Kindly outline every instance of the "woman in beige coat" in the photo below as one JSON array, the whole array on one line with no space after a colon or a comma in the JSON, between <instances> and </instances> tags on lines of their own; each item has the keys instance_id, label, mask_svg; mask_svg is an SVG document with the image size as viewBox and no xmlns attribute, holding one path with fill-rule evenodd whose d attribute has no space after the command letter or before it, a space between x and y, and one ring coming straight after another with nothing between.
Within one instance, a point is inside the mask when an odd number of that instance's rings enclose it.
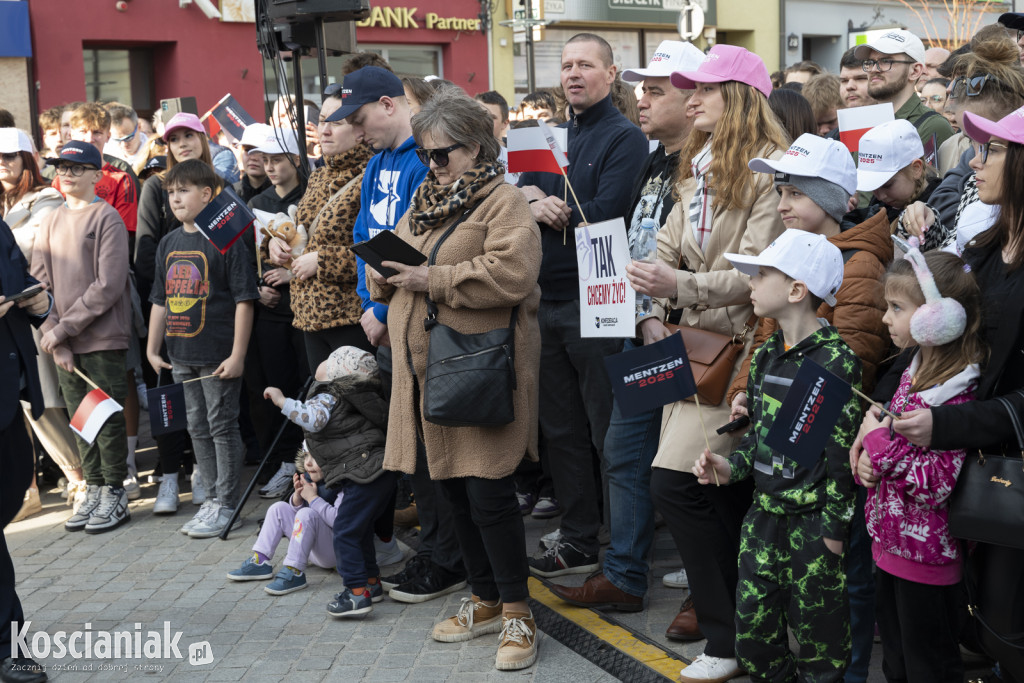
<instances>
[{"instance_id":1,"label":"woman in beige coat","mask_svg":"<svg viewBox=\"0 0 1024 683\"><path fill-rule=\"evenodd\" d=\"M368 266L370 293L375 300L389 305L388 324L393 356L393 385L384 468L413 473L418 439L422 439L431 478L440 482L453 508L453 520L474 595L465 599L457 615L434 626L433 639L444 642L464 641L483 634L501 632L495 667L505 670L528 668L536 659L535 626L528 604L525 534L512 476L523 455L536 459L537 393L540 341L536 315L540 294L537 280L541 258L540 235L524 197L515 187L505 184L490 117L481 106L456 89L441 90L411 119L419 156L431 169L394 233L426 255L455 221L462 221L439 248L434 265L413 267L384 262L399 273L386 280ZM507 327L514 307L519 306L515 332L515 421L502 427L445 427L426 421L422 414L422 394L430 336L424 327L427 295L438 307L437 321L466 335Z\"/></svg>"},{"instance_id":2,"label":"woman in beige coat","mask_svg":"<svg viewBox=\"0 0 1024 683\"><path fill-rule=\"evenodd\" d=\"M670 308L681 311L680 325L751 339L747 327L752 314L748 277L732 268L723 256L727 251L757 255L785 229L776 208L778 202L771 177L749 171L746 162L755 157L780 158L788 146L788 137L766 103L771 87L767 70L758 56L734 46L715 46L697 72L676 72L671 79L676 87L696 89L687 107L694 113L693 130L680 158L693 160L691 165L680 164L679 200L658 236L658 263L634 263L626 269L636 290L656 298L652 315L640 323L646 345L668 336L663 321ZM714 429L729 422L730 407L724 400L717 406L702 405L703 423L696 403L680 402L664 407L659 447L653 463L651 491L656 509L665 517L686 569L691 595L665 635L676 640L708 639L705 650L681 675L681 681L723 681L740 674L734 653L735 613L740 524L752 498L752 484L743 483L721 488L700 486L689 470L705 446L704 424L712 451L729 454L742 433L717 435ZM740 354L733 370L734 377L745 354Z\"/></svg>"}]
</instances>

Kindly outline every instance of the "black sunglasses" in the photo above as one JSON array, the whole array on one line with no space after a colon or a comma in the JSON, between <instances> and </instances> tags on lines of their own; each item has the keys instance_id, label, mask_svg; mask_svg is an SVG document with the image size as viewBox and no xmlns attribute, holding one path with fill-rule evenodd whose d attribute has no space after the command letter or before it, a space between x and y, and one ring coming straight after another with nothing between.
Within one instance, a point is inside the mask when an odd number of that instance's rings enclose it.
<instances>
[{"instance_id":1,"label":"black sunglasses","mask_svg":"<svg viewBox=\"0 0 1024 683\"><path fill-rule=\"evenodd\" d=\"M431 160L439 167L447 167L449 163L449 153L465 146L461 143L457 143L446 148L432 149L428 149L421 147L416 147L416 153L419 159L425 166L429 166Z\"/></svg>"},{"instance_id":2,"label":"black sunglasses","mask_svg":"<svg viewBox=\"0 0 1024 683\"><path fill-rule=\"evenodd\" d=\"M959 99L965 95L968 97L975 97L981 94L986 84L990 81L997 86L1000 82L989 74L980 75L968 78L965 76L959 76L953 79L947 88L947 92L950 99Z\"/></svg>"}]
</instances>

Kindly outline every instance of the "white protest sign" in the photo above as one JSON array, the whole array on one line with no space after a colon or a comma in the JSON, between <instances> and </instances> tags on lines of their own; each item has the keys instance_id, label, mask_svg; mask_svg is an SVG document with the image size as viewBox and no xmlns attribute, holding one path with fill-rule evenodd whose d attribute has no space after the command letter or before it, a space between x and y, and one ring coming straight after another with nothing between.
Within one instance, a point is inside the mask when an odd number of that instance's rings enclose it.
<instances>
[{"instance_id":1,"label":"white protest sign","mask_svg":"<svg viewBox=\"0 0 1024 683\"><path fill-rule=\"evenodd\" d=\"M606 337L631 338L635 336L635 293L626 276L625 268L630 260L625 224L621 217L611 220L576 228L575 233L580 293L580 328L582 337Z\"/></svg>"}]
</instances>

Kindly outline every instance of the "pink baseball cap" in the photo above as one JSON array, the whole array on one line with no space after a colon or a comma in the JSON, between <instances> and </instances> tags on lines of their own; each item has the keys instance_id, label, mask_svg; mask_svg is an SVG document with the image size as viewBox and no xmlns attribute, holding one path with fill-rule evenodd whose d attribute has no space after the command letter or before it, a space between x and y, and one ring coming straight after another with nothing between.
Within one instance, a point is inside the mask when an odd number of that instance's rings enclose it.
<instances>
[{"instance_id":1,"label":"pink baseball cap","mask_svg":"<svg viewBox=\"0 0 1024 683\"><path fill-rule=\"evenodd\" d=\"M677 71L671 74L671 83L677 88L687 90L695 89L697 83L719 83L729 81L737 81L754 87L767 97L772 91L770 75L762 59L755 54L741 47L716 43L711 49L696 71Z\"/></svg>"},{"instance_id":2,"label":"pink baseball cap","mask_svg":"<svg viewBox=\"0 0 1024 683\"><path fill-rule=\"evenodd\" d=\"M206 131L198 116L194 114L183 112L179 112L172 117L165 125L163 136L164 141L166 142L171 132L178 129L188 129L206 135Z\"/></svg>"},{"instance_id":3,"label":"pink baseball cap","mask_svg":"<svg viewBox=\"0 0 1024 683\"><path fill-rule=\"evenodd\" d=\"M964 132L972 139L980 143L987 143L992 136L1001 138L1011 142L1024 145L1024 107L1021 107L998 121L994 122L979 115L964 111L963 119L964 125Z\"/></svg>"}]
</instances>

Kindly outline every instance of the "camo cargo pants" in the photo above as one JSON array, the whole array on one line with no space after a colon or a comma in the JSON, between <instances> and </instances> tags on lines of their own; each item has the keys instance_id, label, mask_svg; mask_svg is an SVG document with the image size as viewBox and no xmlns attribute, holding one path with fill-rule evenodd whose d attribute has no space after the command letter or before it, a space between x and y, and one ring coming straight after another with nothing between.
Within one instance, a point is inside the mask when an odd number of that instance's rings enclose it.
<instances>
[{"instance_id":1,"label":"camo cargo pants","mask_svg":"<svg viewBox=\"0 0 1024 683\"><path fill-rule=\"evenodd\" d=\"M849 607L843 558L829 551L822 540L820 513L790 516L766 513L755 504L746 515L742 526L736 620L737 630L736 652L740 665L747 670L752 681L779 683L799 680L816 683L841 681L850 657ZM792 632L798 645L797 655L790 651L787 626Z\"/></svg>"}]
</instances>

